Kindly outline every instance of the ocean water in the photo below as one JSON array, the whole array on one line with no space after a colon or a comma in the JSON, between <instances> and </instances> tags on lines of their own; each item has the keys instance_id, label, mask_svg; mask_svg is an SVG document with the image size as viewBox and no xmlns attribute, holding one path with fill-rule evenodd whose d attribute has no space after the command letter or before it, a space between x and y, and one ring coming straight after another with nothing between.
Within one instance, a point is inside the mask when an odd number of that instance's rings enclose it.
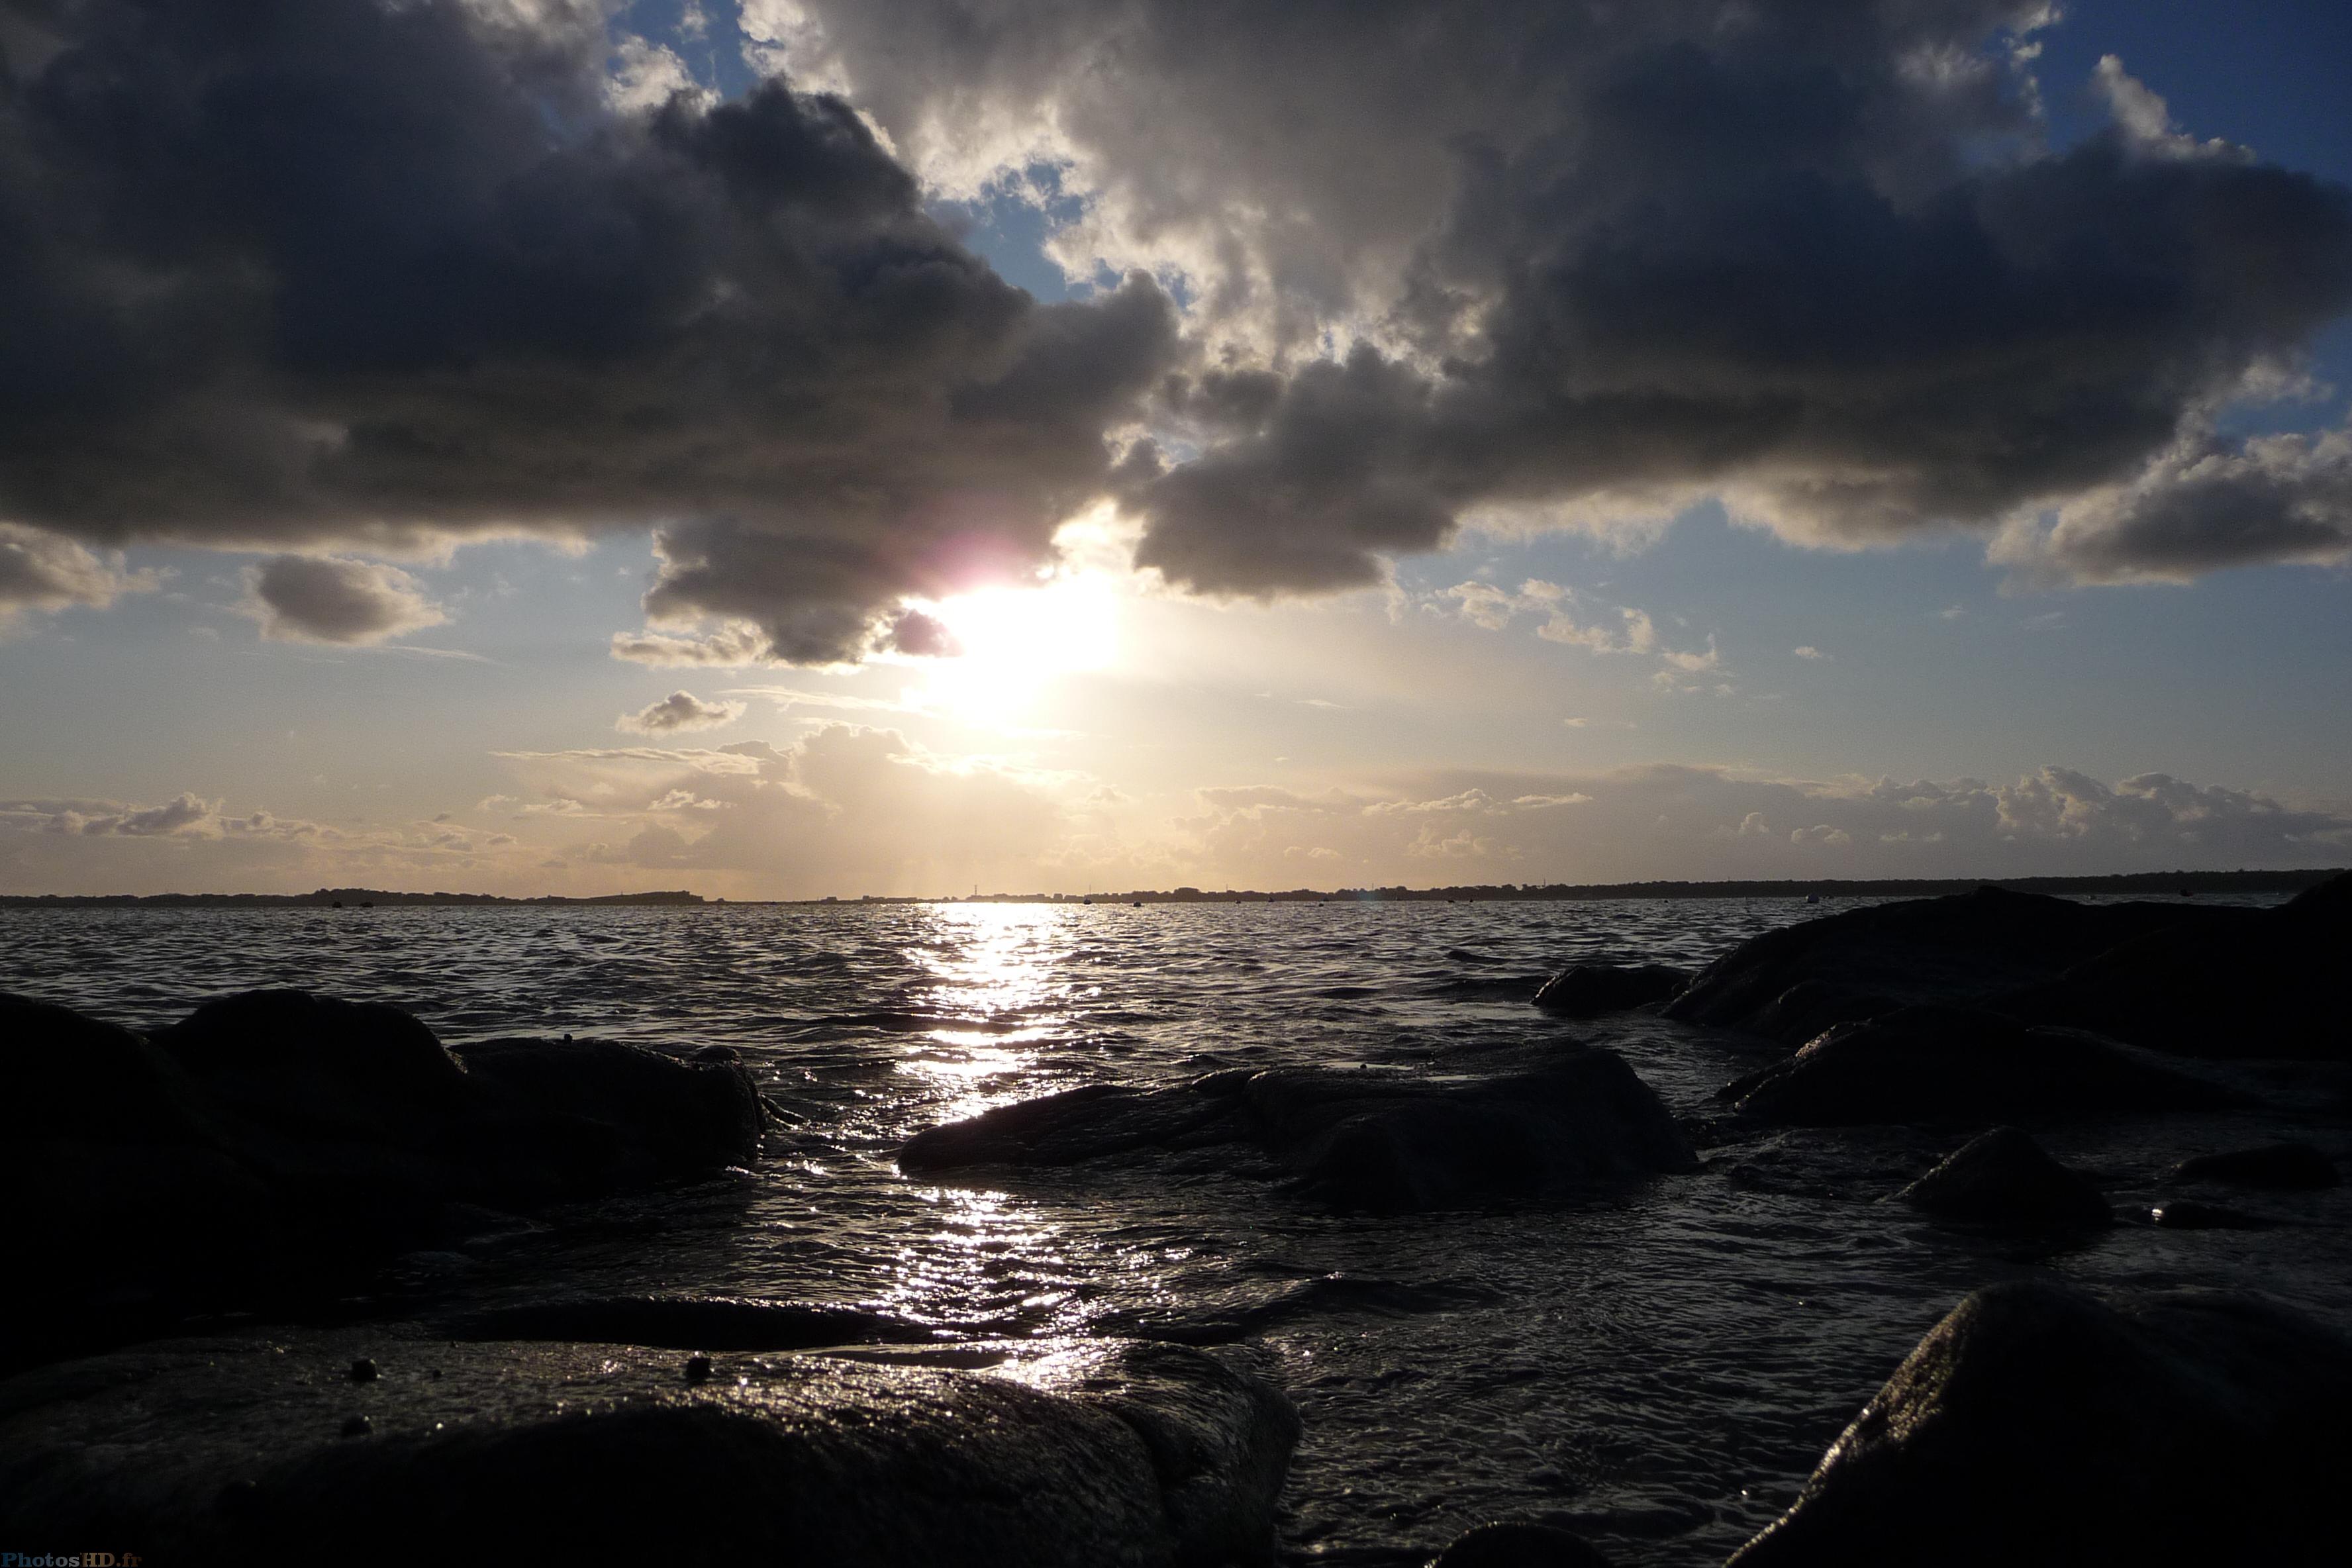
<instances>
[{"instance_id":1,"label":"ocean water","mask_svg":"<svg viewBox=\"0 0 2352 1568\"><path fill-rule=\"evenodd\" d=\"M0 984L140 1027L171 1021L210 994L282 984L404 1005L449 1040L510 1033L601 1035L676 1050L722 1042L741 1050L785 1116L760 1169L403 1258L380 1284L383 1311L502 1304L567 1293L706 1292L857 1306L954 1337L1250 1331L1242 1351L1292 1393L1307 1424L1284 1503L1284 1552L1295 1563L1416 1563L1464 1527L1495 1517L1540 1518L1580 1531L1624 1565L1714 1563L1781 1511L1825 1447L1922 1333L1972 1287L2038 1273L2103 1286L2257 1285L2344 1326L2352 1276L2352 1199L2339 1193L2273 1200L2277 1229L2179 1233L2127 1224L2063 1247L1944 1229L1882 1200L1968 1134L1894 1130L1765 1134L1703 1147L1706 1168L1557 1205L1378 1218L1339 1215L1205 1159L1144 1158L969 1185L902 1178L893 1154L911 1132L1003 1103L1088 1082L1168 1083L1225 1067L1320 1064L1457 1073L1544 1040L1591 1039L1620 1050L1678 1112L1705 1118L1712 1091L1779 1048L1645 1017L1568 1026L1518 1001L1538 977L1584 958L1702 963L1751 934L1842 907L1694 899L1664 902L1125 906L720 907L642 910L0 910ZM2339 1122L2252 1114L2119 1120L2047 1130L2043 1142L2144 1215L2169 1165L2189 1154L2293 1135L2348 1156ZM2249 1069L2279 1094L2336 1092L2317 1069Z\"/></svg>"}]
</instances>

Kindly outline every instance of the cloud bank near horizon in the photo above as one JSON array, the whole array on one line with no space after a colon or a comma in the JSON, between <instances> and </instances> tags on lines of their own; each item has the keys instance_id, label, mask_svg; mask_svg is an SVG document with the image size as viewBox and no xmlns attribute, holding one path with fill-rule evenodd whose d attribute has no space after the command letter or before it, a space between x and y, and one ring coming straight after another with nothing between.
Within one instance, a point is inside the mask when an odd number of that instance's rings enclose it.
<instances>
[{"instance_id":1,"label":"cloud bank near horizon","mask_svg":"<svg viewBox=\"0 0 2352 1568\"><path fill-rule=\"evenodd\" d=\"M1202 787L1172 812L1126 798L1086 775L933 753L897 731L829 722L782 746L761 740L700 749L653 745L507 754L518 790L429 822L341 826L244 814L189 793L157 805L71 799L0 802L0 891L300 890L386 877L392 886L522 893L684 886L729 898L1065 889L1184 885L1273 889L1742 879L1940 878L2328 866L2352 862L2352 811L2289 805L2266 795L2148 773L2111 783L2052 766L2004 784L1979 780L1807 782L1662 763L1580 775L1435 774L1416 790L1301 792L1271 784Z\"/></svg>"}]
</instances>

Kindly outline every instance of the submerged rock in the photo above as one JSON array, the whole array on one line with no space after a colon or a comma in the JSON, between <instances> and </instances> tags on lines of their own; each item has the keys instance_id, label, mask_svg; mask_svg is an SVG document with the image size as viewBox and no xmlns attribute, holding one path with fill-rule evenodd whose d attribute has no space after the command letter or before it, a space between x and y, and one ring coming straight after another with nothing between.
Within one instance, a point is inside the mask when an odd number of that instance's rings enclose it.
<instances>
[{"instance_id":1,"label":"submerged rock","mask_svg":"<svg viewBox=\"0 0 2352 1568\"><path fill-rule=\"evenodd\" d=\"M1402 1211L1539 1196L1597 1179L1696 1169L1697 1158L1657 1096L1612 1051L1580 1047L1537 1069L1463 1083L1372 1069L1234 1070L1156 1091L1099 1084L1009 1106L920 1132L901 1148L898 1163L909 1175L935 1174L976 1167L1057 1167L1137 1151L1244 1145L1271 1155L1308 1191L1343 1207Z\"/></svg>"},{"instance_id":2,"label":"submerged rock","mask_svg":"<svg viewBox=\"0 0 2352 1568\"><path fill-rule=\"evenodd\" d=\"M1607 1558L1587 1542L1569 1531L1531 1521L1506 1521L1482 1524L1462 1534L1430 1562L1426 1568L1609 1568Z\"/></svg>"},{"instance_id":3,"label":"submerged rock","mask_svg":"<svg viewBox=\"0 0 2352 1568\"><path fill-rule=\"evenodd\" d=\"M730 1058L686 1061L610 1042L495 1041L450 1052L420 1021L395 1008L279 990L218 998L149 1039L51 1005L0 997L0 1116L12 1139L4 1242L12 1262L51 1286L5 1303L23 1331L11 1342L11 1363L96 1342L103 1325L241 1300L268 1279L297 1290L316 1287L318 1269L426 1244L478 1207L528 1208L696 1175L756 1159L763 1109L748 1072Z\"/></svg>"},{"instance_id":4,"label":"submerged rock","mask_svg":"<svg viewBox=\"0 0 2352 1568\"><path fill-rule=\"evenodd\" d=\"M802 1562L853 1568L937 1563L965 1568L1202 1568L1271 1561L1274 1504L1299 1426L1286 1399L1260 1378L1193 1350L1129 1342L1036 1342L898 1354L715 1356L708 1378L682 1378L677 1354L619 1345L467 1344L351 1331L291 1337L176 1342L43 1370L0 1385L0 1532L17 1540L132 1539L157 1562L339 1561L394 1565L433 1561ZM362 1352L381 1364L380 1379L354 1388L342 1371Z\"/></svg>"},{"instance_id":5,"label":"submerged rock","mask_svg":"<svg viewBox=\"0 0 2352 1568\"><path fill-rule=\"evenodd\" d=\"M2028 1134L2013 1127L1999 1127L1971 1140L1896 1195L1904 1202L1939 1217L1973 1222L2101 1226L2112 1221L2112 1210L2094 1183L2053 1159Z\"/></svg>"},{"instance_id":6,"label":"submerged rock","mask_svg":"<svg viewBox=\"0 0 2352 1568\"><path fill-rule=\"evenodd\" d=\"M2338 1487L2352 1445L2341 1411L2352 1393L2352 1342L2281 1305L2244 1295L2179 1290L2102 1300L2051 1284L1999 1285L1969 1297L1925 1338L1826 1454L1789 1513L1731 1558L1732 1568L1856 1568L1898 1562L1917 1568L1972 1568L1994 1563L2066 1568L2088 1563L2322 1564L2343 1560Z\"/></svg>"},{"instance_id":7,"label":"submerged rock","mask_svg":"<svg viewBox=\"0 0 2352 1568\"><path fill-rule=\"evenodd\" d=\"M2181 1163L2172 1173L2173 1179L2282 1190L2317 1189L2340 1185L2340 1173L2326 1155L2308 1142L2290 1142L2194 1157Z\"/></svg>"},{"instance_id":8,"label":"submerged rock","mask_svg":"<svg viewBox=\"0 0 2352 1568\"><path fill-rule=\"evenodd\" d=\"M2111 1112L2210 1109L2239 1103L2233 1092L2137 1058L2112 1043L2069 1031L2029 1028L1993 1013L1958 1008L1913 1007L1828 1030L1792 1055L1718 1090L1744 1118L1765 1123L1819 1126L1876 1122L2030 1120Z\"/></svg>"},{"instance_id":9,"label":"submerged rock","mask_svg":"<svg viewBox=\"0 0 2352 1568\"><path fill-rule=\"evenodd\" d=\"M1589 1018L1664 1002L1691 980L1687 971L1662 964L1623 965L1589 963L1573 965L1547 981L1532 1000L1537 1007L1565 1017Z\"/></svg>"}]
</instances>

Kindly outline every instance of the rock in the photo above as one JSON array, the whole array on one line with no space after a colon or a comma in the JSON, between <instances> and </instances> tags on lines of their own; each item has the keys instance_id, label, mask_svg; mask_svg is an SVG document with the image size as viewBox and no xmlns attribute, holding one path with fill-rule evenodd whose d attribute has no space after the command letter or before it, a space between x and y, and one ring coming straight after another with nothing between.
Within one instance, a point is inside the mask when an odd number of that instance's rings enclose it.
<instances>
[{"instance_id":1,"label":"rock","mask_svg":"<svg viewBox=\"0 0 2352 1568\"><path fill-rule=\"evenodd\" d=\"M2200 1156L2184 1161L2171 1173L2174 1179L2283 1190L2327 1188L2341 1184L2340 1173L2324 1153L2307 1142L2293 1142Z\"/></svg>"},{"instance_id":2,"label":"rock","mask_svg":"<svg viewBox=\"0 0 2352 1568\"><path fill-rule=\"evenodd\" d=\"M2030 1025L2085 1029L2148 1049L2202 1058L2352 1058L2352 1034L2332 979L2352 938L2352 873L2310 889L2276 910L2146 901L2097 905L1987 888L1968 895L1889 903L1803 922L1750 939L1708 966L1664 1008L1669 1018L1759 1032L1792 1044L1833 1026L1912 1005L1988 1007Z\"/></svg>"},{"instance_id":3,"label":"rock","mask_svg":"<svg viewBox=\"0 0 2352 1568\"><path fill-rule=\"evenodd\" d=\"M1573 965L1549 979L1533 997L1535 1006L1565 1017L1588 1018L1664 1002L1691 980L1687 971L1659 964L1621 965L1591 963Z\"/></svg>"},{"instance_id":4,"label":"rock","mask_svg":"<svg viewBox=\"0 0 2352 1568\"><path fill-rule=\"evenodd\" d=\"M2106 1041L2069 1031L2028 1028L1988 1011L1913 1006L1826 1031L1789 1058L1736 1081L1719 1092L1744 1119L1771 1124L1821 1126L1874 1122L2025 1121L2115 1112L2211 1109L2240 1103L2235 1092L2149 1063Z\"/></svg>"},{"instance_id":5,"label":"rock","mask_svg":"<svg viewBox=\"0 0 2352 1568\"><path fill-rule=\"evenodd\" d=\"M492 1087L533 1112L574 1118L621 1131L624 1154L614 1179L622 1185L640 1184L757 1161L766 1119L762 1101L751 1074L731 1049L708 1047L688 1062L632 1046L608 1041L504 1038L461 1044L454 1052L473 1081Z\"/></svg>"},{"instance_id":6,"label":"rock","mask_svg":"<svg viewBox=\"0 0 2352 1568\"><path fill-rule=\"evenodd\" d=\"M901 1147L898 1164L909 1175L935 1174L977 1167L1057 1167L1128 1152L1242 1145L1270 1154L1307 1191L1342 1207L1397 1212L1546 1195L1599 1179L1696 1169L1696 1155L1654 1093L1612 1051L1580 1047L1539 1068L1462 1083L1373 1069L1233 1070L1173 1088L1151 1091L1101 1084L1004 1107L967 1121L929 1129Z\"/></svg>"},{"instance_id":7,"label":"rock","mask_svg":"<svg viewBox=\"0 0 2352 1568\"><path fill-rule=\"evenodd\" d=\"M1731 1558L1732 1568L1851 1568L1900 1562L1914 1568L1974 1568L1991 1563L2053 1567L2085 1563L2313 1565L2343 1561L2339 1485L2352 1446L2342 1411L2352 1392L2352 1342L2283 1306L2250 1296L2180 1290L2103 1300L2048 1283L1994 1286L1969 1297L1924 1339L1827 1453L1790 1512Z\"/></svg>"},{"instance_id":8,"label":"rock","mask_svg":"<svg viewBox=\"0 0 2352 1568\"><path fill-rule=\"evenodd\" d=\"M2097 905L1987 888L1969 894L1887 903L1804 921L1752 938L1707 966L1664 1009L1667 1016L1688 1022L1754 1030L1794 1045L1832 1026L1906 1005L1978 1005L2058 977L2070 967L2152 931L2174 928L2203 935L2255 925L2265 912L2235 908L2147 903Z\"/></svg>"},{"instance_id":9,"label":"rock","mask_svg":"<svg viewBox=\"0 0 2352 1568\"><path fill-rule=\"evenodd\" d=\"M173 1058L137 1034L53 1005L0 993L0 1132L14 1150L31 1141L218 1146L225 1137L199 1086Z\"/></svg>"},{"instance_id":10,"label":"rock","mask_svg":"<svg viewBox=\"0 0 2352 1568\"><path fill-rule=\"evenodd\" d=\"M708 1173L756 1157L762 1104L744 1068L728 1057L688 1062L614 1043L489 1042L452 1054L420 1021L393 1007L277 990L216 999L149 1039L51 1005L0 996L0 1124L12 1137L0 1245L16 1267L54 1283L0 1302L15 1331L0 1341L6 1363L90 1348L121 1332L151 1331L179 1311L256 1304L262 1295L332 1292L336 1271L432 1243L478 1205L526 1210Z\"/></svg>"},{"instance_id":11,"label":"rock","mask_svg":"<svg viewBox=\"0 0 2352 1568\"><path fill-rule=\"evenodd\" d=\"M1427 1564L1427 1568L1609 1568L1608 1560L1582 1539L1567 1531L1535 1522L1512 1521L1484 1523L1460 1535Z\"/></svg>"},{"instance_id":12,"label":"rock","mask_svg":"<svg viewBox=\"0 0 2352 1568\"><path fill-rule=\"evenodd\" d=\"M1298 1423L1284 1396L1255 1375L1193 1350L1130 1342L1017 1342L921 1352L721 1358L705 1381L681 1379L675 1353L620 1346L515 1342L462 1345L345 1331L164 1343L30 1373L0 1386L0 1535L68 1541L110 1530L160 1562L299 1561L331 1542L337 1560L384 1565L429 1561L458 1541L468 1561L799 1562L856 1568L938 1563L953 1568L1201 1568L1272 1561L1274 1508ZM341 1370L362 1352L385 1365L383 1379L355 1394ZM365 1423L366 1442L341 1440L347 1423Z\"/></svg>"},{"instance_id":13,"label":"rock","mask_svg":"<svg viewBox=\"0 0 2352 1568\"><path fill-rule=\"evenodd\" d=\"M416 1135L419 1124L466 1116L479 1103L460 1065L420 1020L387 1004L350 1002L296 990L244 993L206 1002L184 1020L158 1031L155 1042L217 1098L250 1120L300 1135L401 1142Z\"/></svg>"},{"instance_id":14,"label":"rock","mask_svg":"<svg viewBox=\"0 0 2352 1568\"><path fill-rule=\"evenodd\" d=\"M2030 1135L2013 1127L1999 1127L1970 1141L1899 1194L1901 1200L1938 1217L1973 1222L2103 1226L2113 1220L2109 1205L2094 1183L2052 1158Z\"/></svg>"},{"instance_id":15,"label":"rock","mask_svg":"<svg viewBox=\"0 0 2352 1568\"><path fill-rule=\"evenodd\" d=\"M2023 1017L2094 1030L2151 1049L2208 1058L2352 1059L2352 1024L2347 1024L2339 979L2346 952L2352 951L2352 876L2340 876L2273 910L2234 912L2246 918L2159 927L2077 963L2055 978L2002 999L1999 1005Z\"/></svg>"}]
</instances>

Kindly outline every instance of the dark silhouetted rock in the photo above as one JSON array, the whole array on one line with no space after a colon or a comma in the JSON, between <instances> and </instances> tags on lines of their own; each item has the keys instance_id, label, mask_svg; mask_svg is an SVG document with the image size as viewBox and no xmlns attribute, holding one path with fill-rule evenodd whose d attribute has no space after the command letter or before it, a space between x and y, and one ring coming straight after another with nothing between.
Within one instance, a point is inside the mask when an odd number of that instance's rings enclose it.
<instances>
[{"instance_id":1,"label":"dark silhouetted rock","mask_svg":"<svg viewBox=\"0 0 2352 1568\"><path fill-rule=\"evenodd\" d=\"M2194 1157L2180 1163L2172 1173L2175 1179L2280 1190L2317 1189L2339 1185L2342 1178L2333 1162L2309 1142L2285 1142Z\"/></svg>"},{"instance_id":2,"label":"dark silhouetted rock","mask_svg":"<svg viewBox=\"0 0 2352 1568\"><path fill-rule=\"evenodd\" d=\"M2226 1206L2188 1199L2175 1199L2150 1210L2150 1223L2160 1228L2178 1230L2256 1230L2273 1228L2276 1222L2265 1217Z\"/></svg>"},{"instance_id":3,"label":"dark silhouetted rock","mask_svg":"<svg viewBox=\"0 0 2352 1568\"><path fill-rule=\"evenodd\" d=\"M528 1209L704 1173L756 1158L763 1109L752 1081L730 1052L689 1062L610 1042L491 1041L452 1055L420 1021L394 1007L278 990L219 998L149 1039L58 1007L0 997L0 1122L12 1139L0 1239L14 1265L57 1283L0 1303L19 1331L7 1337L9 1363L82 1347L197 1305L236 1304L261 1288L325 1289L319 1273L432 1240L467 1205Z\"/></svg>"},{"instance_id":4,"label":"dark silhouetted rock","mask_svg":"<svg viewBox=\"0 0 2352 1568\"><path fill-rule=\"evenodd\" d=\"M1749 939L1706 967L1666 1007L1666 1016L1692 1023L1753 1030L1794 1045L1834 1026L1907 1005L1977 1005L2060 976L2065 970L2137 937L2171 927L2210 934L2261 922L2263 911L2213 906L2144 903L2088 905L2057 898L1985 888L1970 894L1886 903L1801 922Z\"/></svg>"},{"instance_id":5,"label":"dark silhouetted rock","mask_svg":"<svg viewBox=\"0 0 2352 1568\"><path fill-rule=\"evenodd\" d=\"M1745 1118L1771 1124L1823 1126L1873 1122L2028 1121L2113 1112L2210 1109L2239 1103L2235 1093L2145 1061L2105 1041L2074 1032L2028 1028L1991 1012L1915 1006L1827 1031L1790 1057L1736 1081L1719 1092Z\"/></svg>"},{"instance_id":6,"label":"dark silhouetted rock","mask_svg":"<svg viewBox=\"0 0 2352 1568\"><path fill-rule=\"evenodd\" d=\"M2352 877L2338 877L2272 910L2231 912L2248 917L2223 922L2202 921L2152 930L2072 966L2056 978L2003 998L1998 1005L2021 1016L2091 1030L2152 1049L2206 1058L2352 1059L2352 1014L2347 1011L2341 977L2352 942Z\"/></svg>"},{"instance_id":7,"label":"dark silhouetted rock","mask_svg":"<svg viewBox=\"0 0 2352 1568\"><path fill-rule=\"evenodd\" d=\"M1565 1017L1588 1018L1640 1007L1666 1000L1690 981L1688 971L1655 964L1629 965L1579 963L1548 980L1533 999L1537 1007Z\"/></svg>"},{"instance_id":8,"label":"dark silhouetted rock","mask_svg":"<svg viewBox=\"0 0 2352 1568\"><path fill-rule=\"evenodd\" d=\"M1696 1157L1657 1097L1614 1052L1581 1047L1538 1069L1465 1083L1370 1069L1234 1070L1157 1091L1097 1085L1003 1108L920 1132L901 1149L898 1164L909 1174L933 1174L969 1168L1060 1166L1139 1151L1246 1145L1274 1156L1307 1190L1340 1206L1398 1212L1538 1196L1598 1179L1696 1169Z\"/></svg>"},{"instance_id":9,"label":"dark silhouetted rock","mask_svg":"<svg viewBox=\"0 0 2352 1568\"><path fill-rule=\"evenodd\" d=\"M625 1155L618 1179L627 1184L667 1179L728 1165L748 1165L758 1160L766 1115L755 1083L737 1055L728 1047L707 1047L688 1062L632 1046L606 1041L505 1038L463 1044L454 1050L471 1080L492 1087L535 1113L572 1117L622 1131Z\"/></svg>"},{"instance_id":10,"label":"dark silhouetted rock","mask_svg":"<svg viewBox=\"0 0 2352 1568\"><path fill-rule=\"evenodd\" d=\"M1609 1568L1607 1558L1580 1538L1565 1530L1529 1521L1505 1521L1481 1524L1458 1537L1428 1563L1428 1568Z\"/></svg>"},{"instance_id":11,"label":"dark silhouetted rock","mask_svg":"<svg viewBox=\"0 0 2352 1568\"><path fill-rule=\"evenodd\" d=\"M2352 1428L2342 1416L2352 1392L2352 1342L2278 1304L2245 1296L2181 1290L2103 1300L2052 1284L2001 1284L1970 1296L1924 1339L1824 1457L1790 1511L1732 1558L1733 1568L1978 1568L1990 1563L2071 1568L2085 1563L2175 1564L2258 1563L2290 1568L2342 1562L2341 1476L2352 1459Z\"/></svg>"},{"instance_id":12,"label":"dark silhouetted rock","mask_svg":"<svg viewBox=\"0 0 2352 1568\"><path fill-rule=\"evenodd\" d=\"M209 1090L246 1117L293 1131L382 1140L406 1136L419 1121L464 1116L477 1105L462 1068L423 1022L387 1004L350 1002L296 990L243 993L205 1003L186 1018L158 1032L155 1041Z\"/></svg>"},{"instance_id":13,"label":"dark silhouetted rock","mask_svg":"<svg viewBox=\"0 0 2352 1568\"><path fill-rule=\"evenodd\" d=\"M2221 1058L2345 1058L2352 1056L2352 1028L2334 978L2352 941L2352 877L2338 877L2273 910L2150 901L2097 905L1987 888L1968 895L1889 903L1803 922L1750 939L1708 966L1664 1008L1670 1018L1758 1032L1790 1043L1905 1005L1983 1006L2033 1025L2084 1029L2168 1054Z\"/></svg>"},{"instance_id":14,"label":"dark silhouetted rock","mask_svg":"<svg viewBox=\"0 0 2352 1568\"><path fill-rule=\"evenodd\" d=\"M214 1145L224 1137L198 1086L173 1058L139 1035L53 1005L0 993L0 1132L14 1148L34 1140Z\"/></svg>"},{"instance_id":15,"label":"dark silhouetted rock","mask_svg":"<svg viewBox=\"0 0 2352 1568\"><path fill-rule=\"evenodd\" d=\"M1904 1202L1939 1217L1970 1222L2098 1226L2111 1222L2113 1213L2102 1194L2087 1178L2053 1160L2027 1132L2001 1126L1973 1139L1897 1194Z\"/></svg>"},{"instance_id":16,"label":"dark silhouetted rock","mask_svg":"<svg viewBox=\"0 0 2352 1568\"><path fill-rule=\"evenodd\" d=\"M475 1344L343 1332L276 1339L176 1342L31 1373L0 1387L0 1532L14 1540L79 1540L110 1530L161 1563L339 1561L383 1565L431 1561L804 1563L835 1568L1208 1568L1272 1560L1274 1507L1298 1425L1284 1396L1258 1378L1193 1350L1128 1342L1042 1342L838 1356L713 1357L710 1376L689 1381L675 1353L614 1345ZM342 1370L362 1352L381 1364L381 1379L355 1389ZM364 1423L365 1442L339 1436L352 1423Z\"/></svg>"}]
</instances>

